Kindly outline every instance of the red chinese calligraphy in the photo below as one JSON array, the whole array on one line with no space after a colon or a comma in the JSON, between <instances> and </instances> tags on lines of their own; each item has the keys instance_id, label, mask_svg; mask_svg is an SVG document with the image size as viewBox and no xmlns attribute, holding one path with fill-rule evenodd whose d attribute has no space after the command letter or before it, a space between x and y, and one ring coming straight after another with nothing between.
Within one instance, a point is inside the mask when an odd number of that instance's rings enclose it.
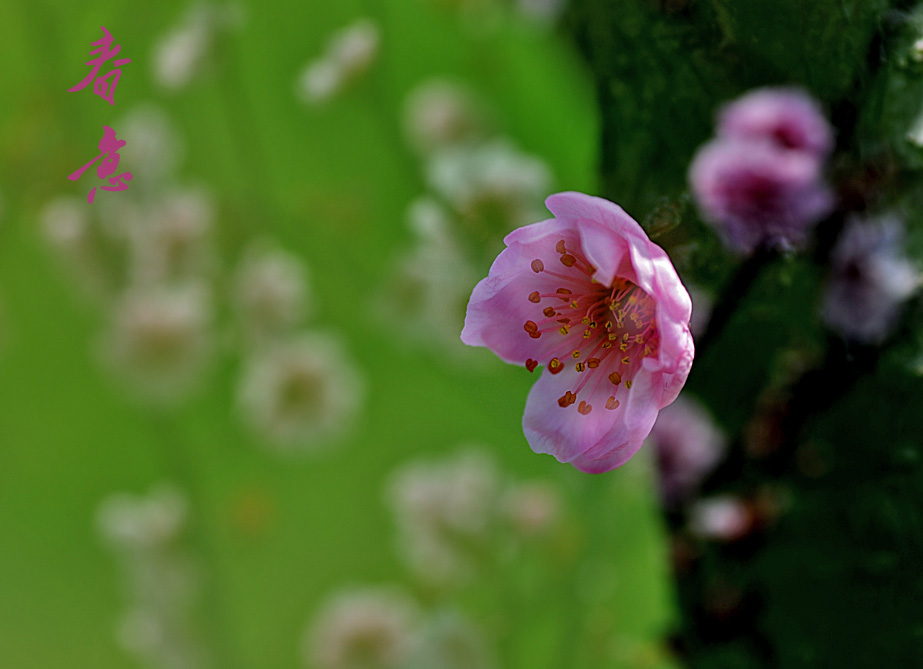
<instances>
[{"instance_id":1,"label":"red chinese calligraphy","mask_svg":"<svg viewBox=\"0 0 923 669\"><path fill-rule=\"evenodd\" d=\"M112 44L114 39L110 33L104 26L99 26L105 36L90 45L99 47L89 53L97 56L84 63L92 68L85 78L79 83L67 91L72 92L80 90L87 86L90 82L94 82L93 92L109 102L110 106L114 104L114 92L121 75L121 70L118 66L132 62L129 58L114 59L113 64L116 68L97 78L101 66L107 61L115 57L120 52L120 45L116 44L112 49Z\"/></svg>"},{"instance_id":2,"label":"red chinese calligraphy","mask_svg":"<svg viewBox=\"0 0 923 669\"><path fill-rule=\"evenodd\" d=\"M108 178L109 186L103 186L103 190L114 191L126 190L129 186L126 182L132 180L131 172L124 172L116 176L111 176L115 171L119 163L120 158L118 151L127 143L123 140L118 140L115 132L110 126L104 126L104 135L98 145L100 152L95 158L68 176L69 180L76 181L80 178L86 169L101 157L106 156L97 167L97 176L101 179ZM88 192L87 201L92 204L95 196L96 186Z\"/></svg>"}]
</instances>

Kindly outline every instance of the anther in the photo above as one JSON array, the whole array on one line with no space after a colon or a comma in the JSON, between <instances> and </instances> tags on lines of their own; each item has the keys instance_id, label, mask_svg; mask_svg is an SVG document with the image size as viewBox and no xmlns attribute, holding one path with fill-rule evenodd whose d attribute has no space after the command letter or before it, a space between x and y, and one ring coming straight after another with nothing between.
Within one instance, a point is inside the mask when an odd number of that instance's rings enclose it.
<instances>
[{"instance_id":1,"label":"anther","mask_svg":"<svg viewBox=\"0 0 923 669\"><path fill-rule=\"evenodd\" d=\"M547 317L549 318L553 317L556 313L553 308L549 307L548 307L543 310L543 314Z\"/></svg>"},{"instance_id":2,"label":"anther","mask_svg":"<svg viewBox=\"0 0 923 669\"><path fill-rule=\"evenodd\" d=\"M572 356L574 359L578 359L580 355L580 351L579 350L575 350L572 352Z\"/></svg>"},{"instance_id":3,"label":"anther","mask_svg":"<svg viewBox=\"0 0 923 669\"><path fill-rule=\"evenodd\" d=\"M587 365L590 369L594 369L598 367L601 361L597 358L589 358L586 363Z\"/></svg>"},{"instance_id":4,"label":"anther","mask_svg":"<svg viewBox=\"0 0 923 669\"><path fill-rule=\"evenodd\" d=\"M529 372L533 372L539 363L535 360L530 358L526 360L525 366Z\"/></svg>"},{"instance_id":5,"label":"anther","mask_svg":"<svg viewBox=\"0 0 923 669\"><path fill-rule=\"evenodd\" d=\"M560 335L566 335L569 333L569 329L567 325L563 325L559 330Z\"/></svg>"},{"instance_id":6,"label":"anther","mask_svg":"<svg viewBox=\"0 0 923 669\"><path fill-rule=\"evenodd\" d=\"M544 270L544 266L543 262L539 259L534 259L531 263L531 268L535 273L539 273Z\"/></svg>"},{"instance_id":7,"label":"anther","mask_svg":"<svg viewBox=\"0 0 923 669\"><path fill-rule=\"evenodd\" d=\"M538 326L534 321L528 320L524 324L523 328L526 332L531 333L538 332Z\"/></svg>"},{"instance_id":8,"label":"anther","mask_svg":"<svg viewBox=\"0 0 923 669\"><path fill-rule=\"evenodd\" d=\"M612 372L608 377L611 383L617 386L621 381L621 375L617 372Z\"/></svg>"},{"instance_id":9,"label":"anther","mask_svg":"<svg viewBox=\"0 0 923 669\"><path fill-rule=\"evenodd\" d=\"M632 380L630 379L625 382L625 386L628 390L629 389L632 387Z\"/></svg>"},{"instance_id":10,"label":"anther","mask_svg":"<svg viewBox=\"0 0 923 669\"><path fill-rule=\"evenodd\" d=\"M548 371L553 375L557 374L563 370L563 364L556 357L551 359L548 365Z\"/></svg>"},{"instance_id":11,"label":"anther","mask_svg":"<svg viewBox=\"0 0 923 669\"><path fill-rule=\"evenodd\" d=\"M566 254L566 249L565 242L563 239L558 241L555 248L558 253L561 254Z\"/></svg>"},{"instance_id":12,"label":"anther","mask_svg":"<svg viewBox=\"0 0 923 669\"><path fill-rule=\"evenodd\" d=\"M631 357L627 356L623 358L622 358L620 362L624 365L629 365L630 363L630 358Z\"/></svg>"},{"instance_id":13,"label":"anther","mask_svg":"<svg viewBox=\"0 0 923 669\"><path fill-rule=\"evenodd\" d=\"M592 409L592 405L588 404L582 400L578 407L578 412L583 415L586 415L590 413Z\"/></svg>"},{"instance_id":14,"label":"anther","mask_svg":"<svg viewBox=\"0 0 923 669\"><path fill-rule=\"evenodd\" d=\"M592 333L592 330L588 328L584 331L583 336L584 339L589 339Z\"/></svg>"},{"instance_id":15,"label":"anther","mask_svg":"<svg viewBox=\"0 0 923 669\"><path fill-rule=\"evenodd\" d=\"M534 303L538 303L541 299L539 291L535 291L530 294L528 298L530 302Z\"/></svg>"},{"instance_id":16,"label":"anther","mask_svg":"<svg viewBox=\"0 0 923 669\"><path fill-rule=\"evenodd\" d=\"M615 399L614 396L610 396L607 400L605 405L606 409L613 410L617 408L620 404L619 400Z\"/></svg>"},{"instance_id":17,"label":"anther","mask_svg":"<svg viewBox=\"0 0 923 669\"><path fill-rule=\"evenodd\" d=\"M575 370L578 372L583 372L586 370L586 366L584 362L580 362L575 365Z\"/></svg>"},{"instance_id":18,"label":"anther","mask_svg":"<svg viewBox=\"0 0 923 669\"><path fill-rule=\"evenodd\" d=\"M591 323L590 318L585 316L582 320L582 323L586 325L590 325Z\"/></svg>"},{"instance_id":19,"label":"anther","mask_svg":"<svg viewBox=\"0 0 923 669\"><path fill-rule=\"evenodd\" d=\"M576 395L568 390L562 397L558 399L558 403L560 407L565 408L573 404L576 400Z\"/></svg>"}]
</instances>

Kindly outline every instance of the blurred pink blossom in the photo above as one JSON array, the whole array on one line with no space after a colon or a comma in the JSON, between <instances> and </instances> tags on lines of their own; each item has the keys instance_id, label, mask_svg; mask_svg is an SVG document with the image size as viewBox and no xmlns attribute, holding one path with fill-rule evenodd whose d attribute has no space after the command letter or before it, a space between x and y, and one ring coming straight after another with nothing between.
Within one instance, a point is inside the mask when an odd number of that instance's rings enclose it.
<instances>
[{"instance_id":1,"label":"blurred pink blossom","mask_svg":"<svg viewBox=\"0 0 923 669\"><path fill-rule=\"evenodd\" d=\"M721 137L751 140L765 140L783 148L804 152L813 156L819 161L825 160L833 146L833 137L831 129L816 102L806 93L798 89L776 88L763 88L752 91L724 107L720 112L717 133Z\"/></svg>"},{"instance_id":2,"label":"blurred pink blossom","mask_svg":"<svg viewBox=\"0 0 923 669\"><path fill-rule=\"evenodd\" d=\"M640 225L613 202L571 191L550 196L545 203L556 217L512 231L504 240L506 247L494 262L487 277L474 288L461 337L466 344L487 347L507 362L523 364L532 372L541 361L547 365L528 397L523 422L525 435L534 452L547 453L588 473L605 472L623 464L642 446L661 408L675 400L691 368L695 349L689 329L691 301L666 253L646 236Z\"/></svg>"},{"instance_id":3,"label":"blurred pink blossom","mask_svg":"<svg viewBox=\"0 0 923 669\"><path fill-rule=\"evenodd\" d=\"M705 409L697 402L684 394L675 402L660 413L651 433L650 441L655 450L658 467L660 492L663 502L671 507L688 499L697 489L702 480L716 466L726 447L725 438Z\"/></svg>"},{"instance_id":4,"label":"blurred pink blossom","mask_svg":"<svg viewBox=\"0 0 923 669\"><path fill-rule=\"evenodd\" d=\"M754 91L725 106L720 113L716 138L699 149L689 169L689 180L702 215L716 230L730 250L748 254L763 244L785 249L803 245L812 226L831 210L834 202L832 192L823 180L824 163L832 147L832 131L816 104L807 94L795 89L777 89L767 88Z\"/></svg>"},{"instance_id":5,"label":"blurred pink blossom","mask_svg":"<svg viewBox=\"0 0 923 669\"><path fill-rule=\"evenodd\" d=\"M921 281L919 270L906 257L902 249L904 230L900 220L892 216L872 221L854 219L849 222L832 253L830 274L821 307L821 318L829 328L852 340L869 344L880 343L893 329L899 317L903 303L919 288Z\"/></svg>"}]
</instances>

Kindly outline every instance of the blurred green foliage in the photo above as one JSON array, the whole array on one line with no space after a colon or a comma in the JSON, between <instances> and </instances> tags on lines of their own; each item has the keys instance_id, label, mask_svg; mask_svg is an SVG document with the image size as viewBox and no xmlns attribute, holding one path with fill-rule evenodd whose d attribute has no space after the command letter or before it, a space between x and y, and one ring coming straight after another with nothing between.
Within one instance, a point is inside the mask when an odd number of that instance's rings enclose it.
<instances>
[{"instance_id":1,"label":"blurred green foliage","mask_svg":"<svg viewBox=\"0 0 923 669\"><path fill-rule=\"evenodd\" d=\"M205 575L204 627L223 646L221 667L300 667L299 644L306 623L321 599L343 584L396 582L406 578L395 557L393 524L382 502L382 486L392 468L414 456L449 453L461 442L483 442L515 476L549 479L563 488L570 513L584 529L566 547L584 568L545 572L528 563L509 577L523 579L530 599L513 603L504 667L609 667L614 644L625 666L655 666L663 660L654 649L672 613L662 529L644 464L594 479L529 452L519 425L530 377L524 370L508 368L485 353L480 371L448 365L440 354L406 348L368 314L368 300L394 255L407 245L404 208L423 189L419 169L399 137L402 97L425 76L450 74L466 82L497 108L502 131L551 164L559 189L595 190L598 121L590 83L574 51L545 28L523 23L504 11L492 27L466 23L446 8L419 1L246 3L242 28L224 37L197 82L171 95L151 83L153 42L187 10L185 2L127 3L101 0L86 3L18 2L0 4L0 84L7 100L0 108L0 194L4 201L0 233L0 538L0 666L21 668L129 666L131 660L115 644L114 625L124 602L114 561L97 536L93 518L99 501L115 491L143 492L162 479L184 486L193 506L191 540ZM101 131L142 100L166 109L186 144L181 179L208 187L218 203L217 232L223 272L231 268L247 239L270 236L307 261L317 299L315 326L339 333L357 360L371 387L367 407L350 443L316 458L284 460L267 451L233 416L237 360L222 356L202 390L175 412L156 412L137 402L100 367L93 347L103 327L98 309L75 293L41 244L36 215L43 204L59 194L85 195L85 186L65 177L93 156ZM367 80L325 109L304 108L292 91L300 67L320 51L330 32L363 14L380 22L383 50ZM89 91L67 92L86 72L83 62L104 24L128 58L112 107ZM467 613L477 621L493 621L491 603L472 599Z\"/></svg>"}]
</instances>

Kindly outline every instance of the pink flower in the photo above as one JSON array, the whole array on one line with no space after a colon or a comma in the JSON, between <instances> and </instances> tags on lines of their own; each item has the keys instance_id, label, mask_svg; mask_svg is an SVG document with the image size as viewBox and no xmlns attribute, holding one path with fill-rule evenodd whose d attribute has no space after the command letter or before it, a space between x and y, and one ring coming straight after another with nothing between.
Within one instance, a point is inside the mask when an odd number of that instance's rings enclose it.
<instances>
[{"instance_id":1,"label":"pink flower","mask_svg":"<svg viewBox=\"0 0 923 669\"><path fill-rule=\"evenodd\" d=\"M721 236L728 247L737 252L748 253L764 242L783 249L803 245L813 225L831 210L833 203L832 194L822 179L821 165L812 154L784 149L770 143L718 138L700 148L690 168L689 179L700 210Z\"/></svg>"},{"instance_id":2,"label":"pink flower","mask_svg":"<svg viewBox=\"0 0 923 669\"><path fill-rule=\"evenodd\" d=\"M650 441L655 450L661 499L666 506L672 508L689 499L698 489L699 485L718 463L726 447L725 437L704 407L685 393L660 414L652 431Z\"/></svg>"},{"instance_id":3,"label":"pink flower","mask_svg":"<svg viewBox=\"0 0 923 669\"><path fill-rule=\"evenodd\" d=\"M750 140L764 140L786 149L805 152L821 162L827 157L833 146L833 134L817 103L806 93L798 89L776 88L763 88L752 91L724 107L720 113L717 134L722 137Z\"/></svg>"},{"instance_id":4,"label":"pink flower","mask_svg":"<svg viewBox=\"0 0 923 669\"><path fill-rule=\"evenodd\" d=\"M546 205L556 218L516 229L505 238L506 247L492 265L488 276L475 287L468 307L462 341L472 346L486 346L507 362L523 364L532 372L540 362L547 365L529 395L523 420L524 433L534 452L547 453L589 474L613 470L634 455L650 432L660 409L674 401L685 382L695 353L689 327L691 301L666 253L646 236L639 224L612 202L571 191L548 197Z\"/></svg>"},{"instance_id":5,"label":"pink flower","mask_svg":"<svg viewBox=\"0 0 923 669\"><path fill-rule=\"evenodd\" d=\"M704 219L713 226L732 251L747 254L762 244L787 249L803 245L812 227L832 209L834 202L833 194L823 179L824 163L833 146L832 130L817 105L806 93L796 89L764 88L752 92L725 106L720 112L716 138L699 149L690 167L689 178L693 193Z\"/></svg>"}]
</instances>

